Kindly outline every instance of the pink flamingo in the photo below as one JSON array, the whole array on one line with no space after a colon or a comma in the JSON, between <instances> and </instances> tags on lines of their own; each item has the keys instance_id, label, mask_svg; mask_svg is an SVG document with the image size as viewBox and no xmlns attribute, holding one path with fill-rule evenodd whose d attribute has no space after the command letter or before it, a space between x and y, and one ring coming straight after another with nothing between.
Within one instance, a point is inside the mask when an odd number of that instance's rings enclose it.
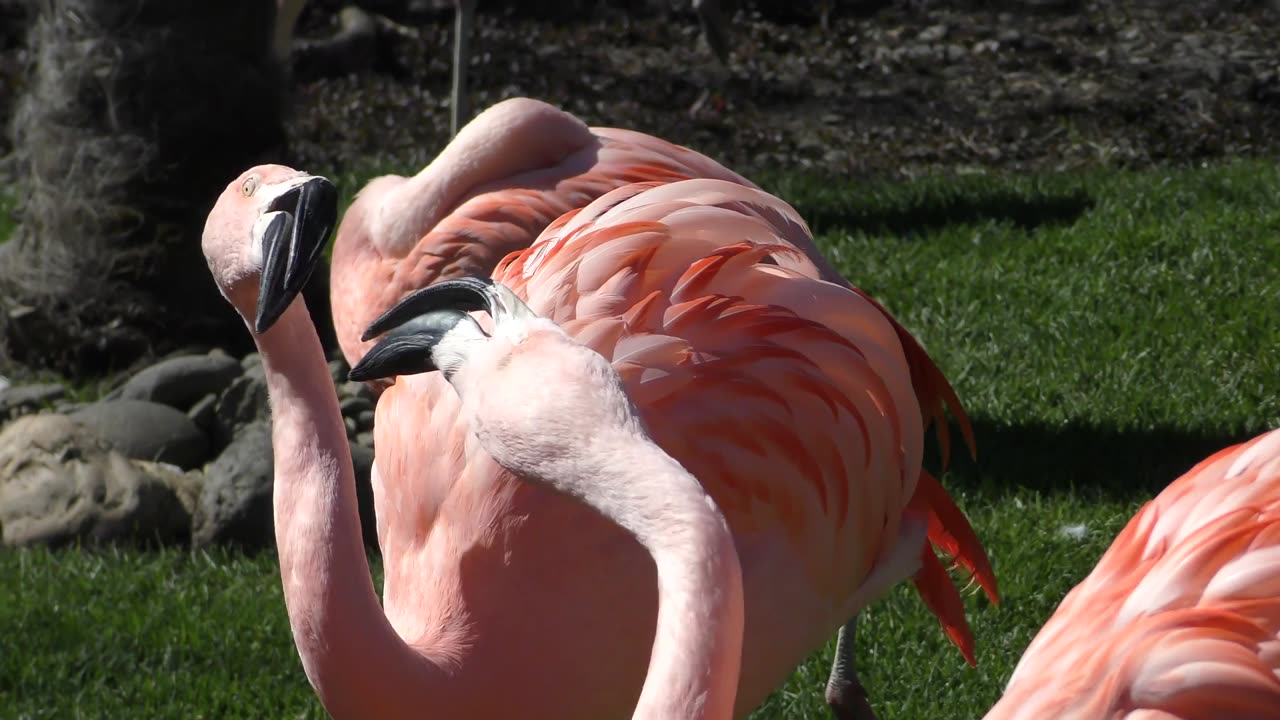
<instances>
[{"instance_id":1,"label":"pink flamingo","mask_svg":"<svg viewBox=\"0 0 1280 720\"><path fill-rule=\"evenodd\" d=\"M457 662L465 647L440 636L412 641L378 607L360 537L351 459L322 348L299 293L336 219L336 189L326 180L276 165L249 169L222 193L207 221L202 245L217 285L250 325L263 359L273 416L276 526L282 577L291 627L309 679L334 717L495 717L482 700L494 696L494 674L482 662ZM502 338L520 338L519 347L469 343L453 346L458 352L445 361L467 417L487 451L513 473L580 502L618 523L649 551L657 571L660 602L649 673L633 718L731 718L742 644L742 584L734 542L724 518L697 480L649 439L610 364L571 341L554 325L528 317L527 309L513 302L514 313L494 317L518 326ZM539 434L539 428L566 421L591 450L566 461L563 440ZM426 596L443 616L466 615L454 596ZM513 642L512 653L557 651L555 639L531 635L549 643L526 647ZM553 706L526 707L534 717L553 716ZM520 706L519 679L503 688ZM555 382L564 392L540 392L545 382ZM420 589L430 591L432 579L419 576ZM572 695L564 695L558 704L572 708Z\"/></svg>"},{"instance_id":2,"label":"pink flamingo","mask_svg":"<svg viewBox=\"0 0 1280 720\"><path fill-rule=\"evenodd\" d=\"M1146 718L1168 720L1265 720L1280 716L1280 430L1276 430L1223 450L1196 465L1140 510L1124 528L1091 574L1070 592L1024 653L1001 699L987 715L987 720Z\"/></svg>"},{"instance_id":3,"label":"pink flamingo","mask_svg":"<svg viewBox=\"0 0 1280 720\"><path fill-rule=\"evenodd\" d=\"M528 247L541 231L565 212L582 207L609 191L633 182L715 177L755 188L750 181L696 152L639 132L610 128L591 128L574 116L545 103L523 97L498 102L473 119L431 163L411 178L393 175L375 178L362 188L342 219L335 241L331 274L331 300L335 327L344 355L351 364L356 364L370 345L359 338L371 321L405 295L438 280L471 275L487 275L505 254Z\"/></svg>"},{"instance_id":4,"label":"pink flamingo","mask_svg":"<svg viewBox=\"0 0 1280 720\"><path fill-rule=\"evenodd\" d=\"M658 445L699 480L730 522L742 568L746 607L744 649L734 712L740 718L756 706L831 632L900 580L910 577L971 662L972 642L958 594L929 541L943 547L995 597L994 581L984 553L963 515L920 465L925 420L899 328L881 307L847 286L823 280L807 228L791 207L760 190L727 181L702 179L621 187L552 223L532 247L509 255L492 275L576 340L611 361ZM480 662L503 678L520 678L524 716L574 697L573 717L620 717L634 705L652 640L656 606L654 569L642 548L600 517L557 495L518 481L477 446L463 402L440 374L416 375L438 363L448 377L457 363L430 353L437 341L452 346L483 340L450 327L465 316L441 311L442 296L462 310L488 306L456 281L413 292L368 328L367 339L425 313L369 351L350 373L355 381L400 376L377 403L373 484L386 573L385 604L392 623L407 637L458 637L457 662ZM577 418L546 419L539 442L557 442L563 454L577 452ZM556 647L560 663L521 662L519 645ZM465 597L466 622L437 606L439 595ZM563 390L553 369L530 390L531 399ZM509 614L512 597L519 597L520 621Z\"/></svg>"},{"instance_id":5,"label":"pink flamingo","mask_svg":"<svg viewBox=\"0 0 1280 720\"><path fill-rule=\"evenodd\" d=\"M628 183L644 181L666 182L692 178L720 179L758 190L753 183L699 153L638 132L613 128L590 128L574 116L537 100L517 98L498 103L475 118L433 162L413 177L387 176L374 179L362 189L343 219L335 241L331 277L331 302L337 338L349 362L356 365L372 343L360 337L371 321L406 295L441 279L489 274L504 254L525 249L554 219ZM914 338L869 297L849 285L815 248L806 230L791 237L820 271L822 279L849 287L881 311L893 326L906 357L921 410L929 421L937 421L945 459L949 451L944 406L956 413L972 450L972 438L967 420L950 385ZM828 700L841 718L868 716L853 659L856 618L852 618L841 630L827 692ZM461 463L440 461L418 471L459 472ZM419 397L423 408L431 408L436 396ZM380 391L386 381L370 383ZM380 441L397 443L396 435Z\"/></svg>"}]
</instances>

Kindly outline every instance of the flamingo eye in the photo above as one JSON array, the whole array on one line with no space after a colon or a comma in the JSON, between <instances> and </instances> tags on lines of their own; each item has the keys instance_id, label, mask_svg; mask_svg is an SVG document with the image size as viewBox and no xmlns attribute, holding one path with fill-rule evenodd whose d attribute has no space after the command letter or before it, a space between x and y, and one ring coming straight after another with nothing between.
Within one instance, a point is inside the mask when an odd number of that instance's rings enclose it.
<instances>
[{"instance_id":1,"label":"flamingo eye","mask_svg":"<svg viewBox=\"0 0 1280 720\"><path fill-rule=\"evenodd\" d=\"M242 195L246 197L250 197L255 193L258 188L259 184L258 178L255 176L251 176L245 180L241 188Z\"/></svg>"}]
</instances>

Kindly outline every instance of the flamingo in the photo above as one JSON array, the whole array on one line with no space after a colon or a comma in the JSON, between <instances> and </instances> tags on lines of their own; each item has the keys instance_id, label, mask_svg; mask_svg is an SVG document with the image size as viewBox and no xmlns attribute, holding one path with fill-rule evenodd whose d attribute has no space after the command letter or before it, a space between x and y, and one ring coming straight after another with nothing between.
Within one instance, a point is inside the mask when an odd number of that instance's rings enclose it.
<instances>
[{"instance_id":1,"label":"flamingo","mask_svg":"<svg viewBox=\"0 0 1280 720\"><path fill-rule=\"evenodd\" d=\"M744 717L831 633L895 584L909 576L970 663L973 642L956 589L932 547L943 547L996 599L995 578L968 521L920 464L925 421L900 329L883 308L845 284L823 280L808 230L791 206L760 190L721 179L627 184L556 220L531 247L508 255L491 276L575 340L611 362L658 446L697 478L729 521L742 567L746 632L733 715ZM656 606L654 569L641 547L595 515L551 492L522 482L489 455L456 393L425 359L456 373L457 355L430 355L434 343L481 342L477 333L454 337L436 297L454 297L460 310L479 307L449 284L447 293L432 285L408 295L366 329L364 342L401 325L409 330L376 343L350 371L353 381L397 377L377 402L372 480L385 568L384 602L391 622L405 637L458 637L456 662L482 661L502 678L522 679L521 715L535 717L572 694L573 710L556 709L557 717L622 718L635 703L653 635ZM578 445L576 418L546 419L537 442L557 443L568 454ZM531 399L562 391L554 368L530 384ZM516 648L555 645L560 663L530 662ZM439 595L466 597L465 622L434 605ZM511 597L519 601L525 623L509 617ZM481 328L493 334L493 319L480 315Z\"/></svg>"},{"instance_id":2,"label":"flamingo","mask_svg":"<svg viewBox=\"0 0 1280 720\"><path fill-rule=\"evenodd\" d=\"M478 0L455 0L455 16L452 83L450 105L450 136L456 136L471 114L467 91L467 70L470 60L470 42L473 31L475 12ZM729 58L726 23L721 13L719 0L693 0L693 6L698 16L701 28L709 46L724 68L728 68ZM277 0L277 12L272 37L272 51L278 63L288 66L296 24L307 0ZM695 104L695 109L705 103L709 90Z\"/></svg>"},{"instance_id":3,"label":"flamingo","mask_svg":"<svg viewBox=\"0 0 1280 720\"><path fill-rule=\"evenodd\" d=\"M986 716L986 720L1079 720L1099 718L1182 720L1265 720L1280 716L1280 430L1272 430L1247 442L1223 449L1196 465L1146 505L1128 523L1088 577L1067 595L1020 659L1001 699Z\"/></svg>"},{"instance_id":4,"label":"flamingo","mask_svg":"<svg viewBox=\"0 0 1280 720\"><path fill-rule=\"evenodd\" d=\"M398 370L409 373L439 370L460 397L463 422L474 429L480 447L513 476L537 482L581 500L631 533L653 555L659 590L657 629L649 669L634 718L732 718L742 641L742 588L739 562L727 522L697 480L650 438L614 367L599 354L573 340L559 325L537 316L505 286L473 278L464 278L430 286L412 299L413 319L399 325L351 373L352 378ZM462 309L485 310L491 314L494 331L492 338Z\"/></svg>"},{"instance_id":5,"label":"flamingo","mask_svg":"<svg viewBox=\"0 0 1280 720\"><path fill-rule=\"evenodd\" d=\"M391 175L373 179L359 193L341 222L335 241L330 283L332 312L338 341L350 365L356 365L373 342L360 337L371 321L403 297L438 280L490 273L504 254L525 249L554 219L628 183L699 178L726 180L759 191L757 185L699 153L638 132L623 129L590 127L571 114L532 98L514 98L498 103L477 116L427 167L411 178ZM871 298L847 283L814 246L806 230L790 237L819 270L822 279L848 287L882 312L895 329L908 363L913 386L927 421L937 421L944 463L949 451L944 405L956 413L971 451L972 433L954 391L912 335ZM870 717L853 659L857 618L852 618L839 632L836 655L826 689L827 700L841 719ZM459 461L419 467L419 472L456 473L462 467ZM379 391L390 383L375 380L369 384ZM437 395L418 399L428 409ZM398 442L397 435L381 437L381 442Z\"/></svg>"},{"instance_id":6,"label":"flamingo","mask_svg":"<svg viewBox=\"0 0 1280 720\"><path fill-rule=\"evenodd\" d=\"M330 288L335 330L348 363L355 365L370 345L359 338L371 321L408 293L444 278L489 273L505 254L528 247L541 231L565 212L582 207L612 189L634 182L714 177L755 188L753 183L702 154L639 132L613 128L590 128L575 116L546 103L528 98L513 98L495 104L473 119L432 162L412 177L388 175L372 179L359 192L342 219L334 244Z\"/></svg>"},{"instance_id":7,"label":"flamingo","mask_svg":"<svg viewBox=\"0 0 1280 720\"><path fill-rule=\"evenodd\" d=\"M224 189L208 218L201 244L219 289L245 319L261 352L272 412L275 477L275 518L283 586L291 627L309 679L334 717L418 717L429 710L443 717L492 717L472 711L494 677L482 663L450 663L458 647L440 637L436 644L408 642L379 609L360 539L350 453L322 347L299 293L336 220L337 193L330 181L276 165L251 168ZM526 308L512 301L513 315L521 333L519 348L494 343L461 346L450 361L452 381L473 426L491 430L480 434L484 449L519 476L580 502L620 525L652 554L661 595L650 669L633 718L731 718L742 644L742 579L733 539L724 517L696 479L651 440L608 362L573 342L553 324L530 318ZM540 442L536 429L568 419L576 437L590 438L589 451L566 463L563 441ZM545 393L538 383L557 380L566 393ZM443 596L440 609L445 614L463 611ZM554 642L530 650L555 652ZM547 375L547 366L561 367L559 376Z\"/></svg>"}]
</instances>

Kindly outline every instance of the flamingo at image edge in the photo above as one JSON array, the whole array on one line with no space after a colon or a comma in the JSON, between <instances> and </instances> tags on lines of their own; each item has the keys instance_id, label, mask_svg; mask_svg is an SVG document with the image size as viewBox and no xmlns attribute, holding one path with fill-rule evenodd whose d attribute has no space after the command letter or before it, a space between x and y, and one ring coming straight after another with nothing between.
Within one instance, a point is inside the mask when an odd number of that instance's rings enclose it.
<instances>
[{"instance_id":1,"label":"flamingo at image edge","mask_svg":"<svg viewBox=\"0 0 1280 720\"><path fill-rule=\"evenodd\" d=\"M882 308L851 288L821 280L808 230L792 208L769 194L729 181L703 180L628 185L560 218L527 250L510 255L494 273L541 315L564 327L568 335L612 361L656 442L701 482L729 520L743 568L746 608L743 666L734 714L744 717L835 629L898 581L910 577L972 663L972 642L958 593L926 536L956 558L995 597L994 577L972 529L938 483L920 468L924 420L897 327ZM567 714L556 698L574 696L573 717L621 717L634 705L652 638L656 602L652 565L637 545L578 505L516 480L477 448L455 393L441 376L409 374L385 392L378 402L372 479L386 576L386 611L406 638L457 630L451 615L425 601L420 578L458 574L459 556L467 556L469 575L442 590L463 598L470 622L465 651L491 669L504 662L500 676L525 679L524 715ZM565 663L553 667L509 657L518 643L555 646ZM417 368L365 357L351 373L356 380L395 376ZM519 597L523 616L540 618L534 629L504 614L508 597ZM870 715L860 687L845 710ZM546 428L572 442L571 427L559 423ZM492 713L515 712L490 695Z\"/></svg>"},{"instance_id":2,"label":"flamingo at image edge","mask_svg":"<svg viewBox=\"0 0 1280 720\"><path fill-rule=\"evenodd\" d=\"M1094 720L1273 720L1280 716L1280 430L1273 431L1211 455L1174 482L1132 518L1088 577L1070 592L1024 653L1000 699L985 720Z\"/></svg>"}]
</instances>

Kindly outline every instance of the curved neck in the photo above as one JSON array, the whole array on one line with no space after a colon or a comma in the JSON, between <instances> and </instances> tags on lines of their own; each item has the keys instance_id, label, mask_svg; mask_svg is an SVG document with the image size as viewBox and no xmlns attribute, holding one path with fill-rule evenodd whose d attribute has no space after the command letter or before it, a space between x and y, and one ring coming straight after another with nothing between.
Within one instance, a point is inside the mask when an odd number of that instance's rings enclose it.
<instances>
[{"instance_id":1,"label":"curved neck","mask_svg":"<svg viewBox=\"0 0 1280 720\"><path fill-rule=\"evenodd\" d=\"M648 673L633 718L637 720L726 720L733 717L739 678L744 627L743 593L740 563L732 535L724 517L697 480L648 438L632 438L613 442L613 448L591 454L603 461L583 469L576 486L604 488L602 496L581 498L634 535L650 552L656 565L659 607Z\"/></svg>"},{"instance_id":2,"label":"curved neck","mask_svg":"<svg viewBox=\"0 0 1280 720\"><path fill-rule=\"evenodd\" d=\"M435 713L442 717L458 716L449 705L442 671L403 642L386 619L374 590L360 528L350 450L332 382L320 342L302 300L297 299L271 329L254 339L262 356L273 419L274 497L275 530L285 599L293 636L308 678L328 712L335 718L398 717L413 709L415 718Z\"/></svg>"},{"instance_id":3,"label":"curved neck","mask_svg":"<svg viewBox=\"0 0 1280 720\"><path fill-rule=\"evenodd\" d=\"M576 117L545 103L524 98L513 98L490 107L458 131L455 137L428 165L415 175L400 179L380 197L377 223L384 223L381 233L374 232L375 241L384 244L378 248L385 256L402 257L428 232L438 224L471 194L484 186L529 172L554 166L570 155L599 142L586 125Z\"/></svg>"}]
</instances>

